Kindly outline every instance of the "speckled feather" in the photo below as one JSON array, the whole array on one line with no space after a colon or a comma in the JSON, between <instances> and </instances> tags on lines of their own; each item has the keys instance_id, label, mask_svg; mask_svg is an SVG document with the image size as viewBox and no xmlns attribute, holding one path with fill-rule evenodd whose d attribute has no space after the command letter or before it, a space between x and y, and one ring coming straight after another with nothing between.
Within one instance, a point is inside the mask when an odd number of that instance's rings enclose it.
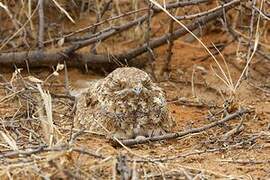
<instances>
[{"instance_id":1,"label":"speckled feather","mask_svg":"<svg viewBox=\"0 0 270 180\"><path fill-rule=\"evenodd\" d=\"M168 111L164 93L161 88L151 81L151 79L147 73L136 68L126 67L128 68L119 68L115 70L103 79L91 83L88 89L87 89L78 97L76 114L75 119L75 125L79 127L85 127L92 131L100 133L107 133L107 129L110 133L110 134L122 139L133 138L139 136L143 136L160 135L167 131L170 131L173 124L173 119Z\"/></svg>"}]
</instances>

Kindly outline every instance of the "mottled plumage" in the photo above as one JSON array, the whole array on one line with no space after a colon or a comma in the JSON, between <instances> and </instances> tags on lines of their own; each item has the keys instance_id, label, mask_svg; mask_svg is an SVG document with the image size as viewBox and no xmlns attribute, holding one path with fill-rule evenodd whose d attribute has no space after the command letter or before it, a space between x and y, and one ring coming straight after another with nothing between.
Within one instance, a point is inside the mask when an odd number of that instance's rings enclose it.
<instances>
[{"instance_id":1,"label":"mottled plumage","mask_svg":"<svg viewBox=\"0 0 270 180\"><path fill-rule=\"evenodd\" d=\"M76 113L75 120L76 126L89 128L90 130L102 133L106 133L106 128L110 133L110 134L122 139L133 138L139 136L145 136L158 135L170 130L172 126L173 121L167 108L167 106L164 93L161 88L151 81L151 79L147 73L136 68L128 68L119 68L115 70L103 79L91 83L90 87L78 97L77 111Z\"/></svg>"}]
</instances>

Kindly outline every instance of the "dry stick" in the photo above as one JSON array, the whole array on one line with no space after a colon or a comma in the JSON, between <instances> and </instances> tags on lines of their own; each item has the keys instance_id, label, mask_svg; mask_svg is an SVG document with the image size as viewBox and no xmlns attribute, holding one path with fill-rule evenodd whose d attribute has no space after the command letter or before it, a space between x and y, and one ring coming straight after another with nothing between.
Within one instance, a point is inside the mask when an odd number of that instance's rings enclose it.
<instances>
[{"instance_id":1,"label":"dry stick","mask_svg":"<svg viewBox=\"0 0 270 180\"><path fill-rule=\"evenodd\" d=\"M168 104L174 104L179 106L181 105L200 108L206 107L209 108L218 108L218 106L210 103L211 102L206 102L201 100L197 101L198 100L193 101L186 98L180 97L182 98L175 97L177 98L174 98L170 100L168 100Z\"/></svg>"},{"instance_id":2,"label":"dry stick","mask_svg":"<svg viewBox=\"0 0 270 180\"><path fill-rule=\"evenodd\" d=\"M244 128L243 123L243 118L241 118L241 120L239 124L240 125L238 125L229 131L225 133L225 134L220 137L221 142L222 141L224 141L228 140L228 138L242 131L243 131Z\"/></svg>"},{"instance_id":3,"label":"dry stick","mask_svg":"<svg viewBox=\"0 0 270 180\"><path fill-rule=\"evenodd\" d=\"M163 73L165 73L167 79L169 77L169 73L171 69L170 64L173 53L172 50L174 43L173 44L174 40L173 42L172 37L171 35L173 34L174 24L174 20L172 19L170 19L169 34L170 35L168 41L167 56L166 55L165 65L163 71Z\"/></svg>"},{"instance_id":4,"label":"dry stick","mask_svg":"<svg viewBox=\"0 0 270 180\"><path fill-rule=\"evenodd\" d=\"M98 158L104 159L105 158L101 155L96 154L87 150L80 148L73 148L67 145L60 145L50 148L46 146L48 145L42 145L38 147L33 149L32 148L30 149L14 151L2 152L0 155L0 159L7 158L11 158L25 156L31 156L34 154L49 152L70 151L74 151L77 152L91 156Z\"/></svg>"},{"instance_id":5,"label":"dry stick","mask_svg":"<svg viewBox=\"0 0 270 180\"><path fill-rule=\"evenodd\" d=\"M247 61L250 57L251 49L251 44L253 37L253 29L255 13L255 9L253 8L252 9L252 14L250 22L249 32L249 36L248 47L249 48L248 50ZM253 0L252 3L252 7L256 7L255 6L256 4L256 0Z\"/></svg>"},{"instance_id":6,"label":"dry stick","mask_svg":"<svg viewBox=\"0 0 270 180\"><path fill-rule=\"evenodd\" d=\"M70 58L76 59L79 61L73 61L67 60L67 65L72 66L77 66L81 63L85 63L85 62L89 63L93 66L97 65L112 64L111 59L112 56L104 55L85 54L79 53L73 53L72 56L68 56L67 54L86 45L86 44L82 45L82 44L77 47L68 47L64 50L52 51L44 51L42 54L38 51L25 51L21 52L1 53L0 56L0 64L7 65L16 64L25 65L25 59L28 59L29 65L36 66L47 66L51 64L56 64L60 61ZM153 49L167 43L168 39L176 40L178 38L188 33L185 28L179 28L171 34L166 34L160 37L154 39L149 42L149 46ZM220 9L216 11L203 17L199 18L192 23L188 25L187 24L187 28L192 31L198 27L218 18L223 15L223 11L224 10ZM129 52L118 55L112 55L116 58L121 61L128 61L148 51L147 44L143 44L143 45L137 48L130 50ZM229 6L225 7L226 11L240 4L236 3ZM92 43L96 42L99 38L106 38L106 33L102 36L100 36L94 40L92 39ZM121 31L128 27L122 27ZM129 23L125 25L129 27ZM35 60L39 60L38 62Z\"/></svg>"},{"instance_id":7,"label":"dry stick","mask_svg":"<svg viewBox=\"0 0 270 180\"><path fill-rule=\"evenodd\" d=\"M256 52L256 53L264 58L264 60L266 60L270 61L270 54L269 53L267 54L268 53L260 50L260 45L259 48ZM251 49L254 50L254 47Z\"/></svg>"},{"instance_id":8,"label":"dry stick","mask_svg":"<svg viewBox=\"0 0 270 180\"><path fill-rule=\"evenodd\" d=\"M97 12L96 19L96 24L100 22L101 18L104 16L105 12L109 9L110 5L111 4L113 0L109 0L105 5L101 13L99 15ZM91 48L90 51L92 53L96 54L96 43L94 43ZM94 26L92 33L93 34L95 34L97 30L97 27L99 26Z\"/></svg>"},{"instance_id":9,"label":"dry stick","mask_svg":"<svg viewBox=\"0 0 270 180\"><path fill-rule=\"evenodd\" d=\"M251 46L253 37L253 30L254 20L255 14L255 10L256 9L252 8L252 14L250 24L250 28L249 26L250 30L249 35L248 47L248 51L246 59L247 63L248 62L251 56L252 48ZM255 7L256 3L256 0L253 0L252 3L252 7ZM245 73L245 77L249 76L248 75L248 71L249 73L248 67Z\"/></svg>"},{"instance_id":10,"label":"dry stick","mask_svg":"<svg viewBox=\"0 0 270 180\"><path fill-rule=\"evenodd\" d=\"M165 6L167 10L176 8L181 7L190 6L197 5L201 3L209 2L209 0L184 0L182 1L177 1L179 2L165 4ZM155 6L153 8L154 12L161 12L163 11L159 8Z\"/></svg>"},{"instance_id":11,"label":"dry stick","mask_svg":"<svg viewBox=\"0 0 270 180\"><path fill-rule=\"evenodd\" d=\"M231 2L227 2L229 3L223 4L221 5L216 7L209 10L194 14L181 16L176 16L176 19L179 20L188 20L193 19L204 16L208 14L212 13L218 10L223 9L226 7L231 5Z\"/></svg>"},{"instance_id":12,"label":"dry stick","mask_svg":"<svg viewBox=\"0 0 270 180\"><path fill-rule=\"evenodd\" d=\"M147 24L147 26L145 34L145 43L147 44L148 54L148 63L150 67L150 71L152 76L155 81L157 80L157 79L154 72L154 62L155 58L154 57L154 53L150 46L151 29L151 21L153 13L152 7L153 5L152 3L147 1L148 5Z\"/></svg>"},{"instance_id":13,"label":"dry stick","mask_svg":"<svg viewBox=\"0 0 270 180\"><path fill-rule=\"evenodd\" d=\"M193 68L191 78L191 84L192 96L193 98L197 98L194 85L194 78L196 70L196 65L193 65Z\"/></svg>"},{"instance_id":14,"label":"dry stick","mask_svg":"<svg viewBox=\"0 0 270 180\"><path fill-rule=\"evenodd\" d=\"M245 165L250 164L254 165L255 164L270 164L270 160L256 160L252 159L248 160L244 159L222 159L218 161L220 162L235 163Z\"/></svg>"},{"instance_id":15,"label":"dry stick","mask_svg":"<svg viewBox=\"0 0 270 180\"><path fill-rule=\"evenodd\" d=\"M208 130L209 129L233 119L234 118L242 115L249 112L247 109L241 109L232 114L227 115L226 117L220 120L209 124L198 128L194 128L189 130L184 131L175 133L169 133L164 135L151 137L146 138L142 139L131 139L123 140L120 142L126 146L130 146L138 144L142 144L145 143L158 141L163 140L175 139L181 137L191 134L193 134Z\"/></svg>"},{"instance_id":16,"label":"dry stick","mask_svg":"<svg viewBox=\"0 0 270 180\"><path fill-rule=\"evenodd\" d=\"M39 0L38 3L39 9L38 7L39 19L39 24L38 39L38 47L41 51L44 47L44 2L43 0Z\"/></svg>"},{"instance_id":17,"label":"dry stick","mask_svg":"<svg viewBox=\"0 0 270 180\"><path fill-rule=\"evenodd\" d=\"M267 13L263 12L255 6L251 8L254 8L262 17L263 18L266 20L270 21L270 14L265 14Z\"/></svg>"}]
</instances>

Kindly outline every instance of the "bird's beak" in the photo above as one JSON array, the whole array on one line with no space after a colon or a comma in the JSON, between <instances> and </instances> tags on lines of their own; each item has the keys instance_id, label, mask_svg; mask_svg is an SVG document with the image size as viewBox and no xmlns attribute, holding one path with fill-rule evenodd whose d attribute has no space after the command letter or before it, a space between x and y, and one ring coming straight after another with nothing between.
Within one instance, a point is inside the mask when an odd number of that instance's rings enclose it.
<instances>
[{"instance_id":1,"label":"bird's beak","mask_svg":"<svg viewBox=\"0 0 270 180\"><path fill-rule=\"evenodd\" d=\"M142 91L142 87L136 86L138 87L133 88L132 91L137 95L139 95Z\"/></svg>"}]
</instances>

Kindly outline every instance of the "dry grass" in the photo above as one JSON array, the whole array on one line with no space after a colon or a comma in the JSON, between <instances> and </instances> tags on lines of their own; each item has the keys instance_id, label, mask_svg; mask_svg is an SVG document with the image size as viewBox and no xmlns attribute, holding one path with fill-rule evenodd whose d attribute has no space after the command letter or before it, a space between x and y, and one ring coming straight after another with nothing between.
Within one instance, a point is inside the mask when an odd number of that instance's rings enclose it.
<instances>
[{"instance_id":1,"label":"dry grass","mask_svg":"<svg viewBox=\"0 0 270 180\"><path fill-rule=\"evenodd\" d=\"M210 30L214 25L205 26L205 31L209 31L213 34L212 40L205 41L203 37L190 33L201 44L192 44L178 42L173 46L172 69L169 80L159 84L168 92L168 99L191 94L187 102L177 98L174 102L170 102L170 109L176 119L175 132L183 131L193 128L201 127L224 117L229 113L233 113L241 106L249 108L251 113L209 130L176 139L127 147L115 138L113 143L105 137L84 129L73 129L73 120L76 102L68 93L68 83L63 80L63 65L59 64L51 73L43 72L37 75L38 69L28 69L29 72L16 67L11 77L0 75L0 179L22 179L26 178L37 179L86 179L90 177L94 179L222 179L252 179L253 177L246 175L249 169L254 177L266 176L269 172L269 127L268 117L269 91L267 87L267 81L262 81L264 86L254 86L261 91L250 90L245 77L248 72L253 74L255 70L250 67L254 64L264 62L257 55L258 51L265 53L270 48L267 39L268 28L265 24L266 18L262 11L268 8L265 1L261 0L255 5L260 13L256 14L247 14L252 12L246 8L241 9L245 15L242 24L253 28L253 34L249 34L249 30L240 27L238 10L228 15L235 28L234 32L241 40L234 42L230 50L233 49L233 56L224 53L211 41L218 38L224 32L217 34ZM61 34L71 37L75 35L81 35L93 29L88 27L97 22L94 13L91 5L94 4L97 12L101 13L105 1L77 1L77 8L71 1L59 0L54 0L45 5L48 19L53 22L46 33L45 38L49 48L56 48L55 39L60 47L66 43ZM1 41L0 50L13 50L12 45L16 45L16 51L21 49L21 41L31 47L35 47L37 26L37 14L38 7L35 1L21 1L13 6L11 1L6 4L0 2L0 8L4 9L1 15L5 24L3 34L6 38ZM148 11L146 5L135 0L131 2L118 0L113 2L109 11L104 14L103 18L104 22L97 28L97 32L113 26L126 23L139 17ZM109 54L113 52L121 52L146 41L147 26L144 22L118 36L112 37L104 42L95 44L98 52ZM152 20L152 30L150 36L154 37L167 33L168 28L165 23L172 19L176 21L175 29L193 20L178 21L162 4L169 2L163 0L157 1L149 0L165 12ZM214 67L208 62L191 61L195 54L206 50L214 60ZM208 9L207 5L179 9L175 15L195 14ZM207 78L211 79L212 84L200 81L197 74L196 64L205 70ZM232 64L236 61L236 57L240 52L244 55L243 64L238 71ZM155 53L157 66L165 51L163 46ZM267 72L263 69L259 72L260 76L251 78L252 82L261 81ZM177 78L186 76L193 81L182 81ZM254 16L254 26L250 26L250 16ZM66 28L56 30L53 23ZM233 98L237 102L229 104L226 100ZM224 86L228 94L221 92L219 88ZM201 101L203 92L208 97ZM216 7L218 0L209 5ZM33 36L26 36L30 30ZM78 72L72 74L75 80ZM127 12L133 12L127 16L123 16ZM258 106L253 103L265 103ZM218 53L213 55L213 49ZM210 101L210 97L213 101L213 106ZM193 100L192 95L198 99ZM89 52L87 48L82 50ZM250 43L248 47L244 45ZM235 50L237 45L239 49Z\"/></svg>"}]
</instances>

